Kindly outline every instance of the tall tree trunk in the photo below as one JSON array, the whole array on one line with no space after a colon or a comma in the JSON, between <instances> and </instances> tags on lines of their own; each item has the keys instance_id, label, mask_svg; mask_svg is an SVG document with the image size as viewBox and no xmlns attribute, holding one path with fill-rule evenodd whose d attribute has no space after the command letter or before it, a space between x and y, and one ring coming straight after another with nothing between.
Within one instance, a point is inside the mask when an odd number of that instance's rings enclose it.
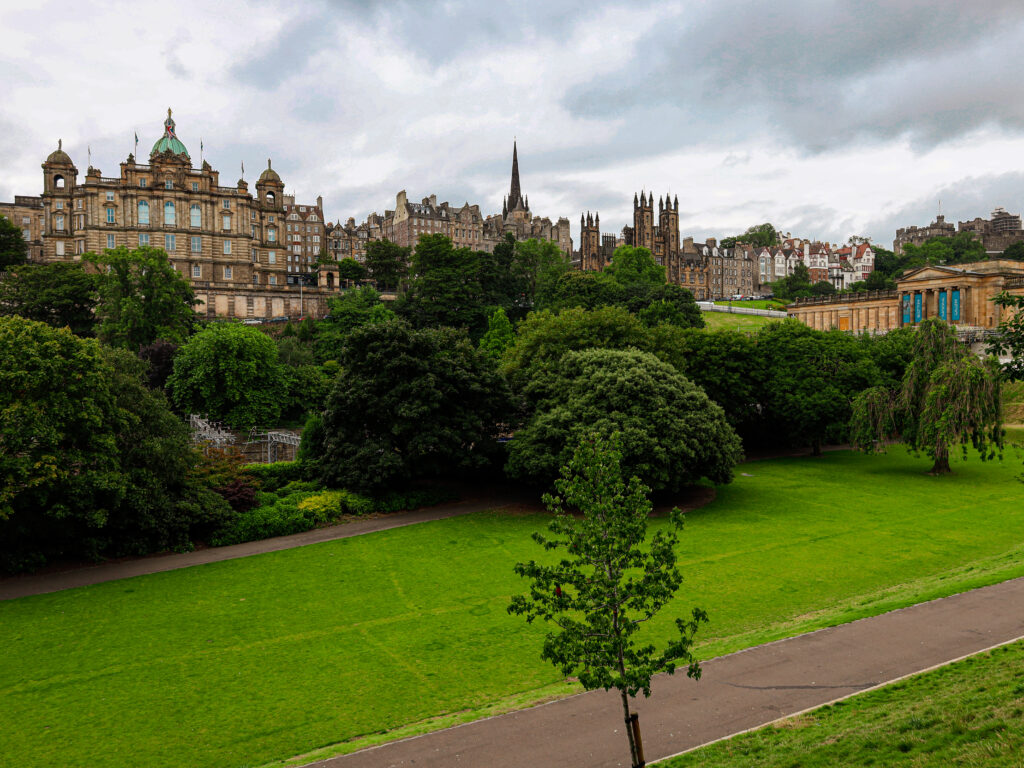
<instances>
[{"instance_id":1,"label":"tall tree trunk","mask_svg":"<svg viewBox=\"0 0 1024 768\"><path fill-rule=\"evenodd\" d=\"M629 700L625 691L620 690L624 713L624 722L630 750L632 768L637 768L638 764L638 759L636 746L633 735L632 726L630 721Z\"/></svg>"},{"instance_id":2,"label":"tall tree trunk","mask_svg":"<svg viewBox=\"0 0 1024 768\"><path fill-rule=\"evenodd\" d=\"M951 469L949 463L949 458L948 447L944 444L940 444L936 449L934 453L934 463L928 474L934 475L951 473Z\"/></svg>"}]
</instances>

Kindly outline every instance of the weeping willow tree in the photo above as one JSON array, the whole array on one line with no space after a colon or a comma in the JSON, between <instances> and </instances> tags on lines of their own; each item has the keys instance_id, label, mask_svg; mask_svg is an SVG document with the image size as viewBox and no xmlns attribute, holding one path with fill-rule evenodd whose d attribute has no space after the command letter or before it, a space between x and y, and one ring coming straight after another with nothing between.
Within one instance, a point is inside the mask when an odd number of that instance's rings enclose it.
<instances>
[{"instance_id":1,"label":"weeping willow tree","mask_svg":"<svg viewBox=\"0 0 1024 768\"><path fill-rule=\"evenodd\" d=\"M852 444L867 453L883 450L886 442L899 439L914 453L924 453L934 461L930 474L951 473L949 462L950 450L960 446L966 458L970 445L975 448L983 460L994 457L1002 448L1003 439L999 368L993 359L980 359L959 342L951 328L939 319L929 319L920 324L915 335L912 360L907 367L900 387L894 390L878 387L867 389L855 397L850 427Z\"/></svg>"}]
</instances>

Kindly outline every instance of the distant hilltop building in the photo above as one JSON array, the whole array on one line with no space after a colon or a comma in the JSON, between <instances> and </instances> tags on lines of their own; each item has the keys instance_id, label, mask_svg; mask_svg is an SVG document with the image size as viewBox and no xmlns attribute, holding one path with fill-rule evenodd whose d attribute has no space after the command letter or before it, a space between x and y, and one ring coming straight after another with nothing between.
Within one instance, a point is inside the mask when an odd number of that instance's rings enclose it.
<instances>
[{"instance_id":1,"label":"distant hilltop building","mask_svg":"<svg viewBox=\"0 0 1024 768\"><path fill-rule=\"evenodd\" d=\"M322 205L299 205L284 193L284 184L269 160L250 193L248 182L241 178L231 186L221 186L219 175L206 161L194 168L190 153L178 136L170 108L161 135L150 151L148 164L139 163L132 152L120 166L119 176L107 177L90 165L83 179L61 142L42 164L44 190L39 198L17 196L14 205L0 208L0 212L23 224L34 257L44 261L77 261L86 253L122 247L154 246L165 250L173 267L191 282L200 303L196 310L209 316L258 317L323 313L326 294L334 290L335 277L330 269L321 269L319 278L300 278L312 272L324 240ZM304 281L301 300L299 279Z\"/></svg>"},{"instance_id":2,"label":"distant hilltop building","mask_svg":"<svg viewBox=\"0 0 1024 768\"><path fill-rule=\"evenodd\" d=\"M926 227L909 226L897 229L896 236L893 243L893 251L897 254L902 254L904 245L911 244L919 247L933 237L951 237L960 232L968 232L982 243L987 253L991 255L1000 254L1011 244L1024 241L1024 229L1020 215L1008 213L1003 207L997 207L988 220L978 217L969 221L960 221L956 226L946 221L943 215L937 215L936 220Z\"/></svg>"}]
</instances>

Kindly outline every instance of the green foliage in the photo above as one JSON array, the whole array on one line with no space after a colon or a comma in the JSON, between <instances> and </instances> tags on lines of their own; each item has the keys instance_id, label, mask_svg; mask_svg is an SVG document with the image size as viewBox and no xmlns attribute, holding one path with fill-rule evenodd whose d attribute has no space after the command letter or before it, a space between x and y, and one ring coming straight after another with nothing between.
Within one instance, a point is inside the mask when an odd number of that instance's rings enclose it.
<instances>
[{"instance_id":1,"label":"green foliage","mask_svg":"<svg viewBox=\"0 0 1024 768\"><path fill-rule=\"evenodd\" d=\"M289 421L304 419L309 412L322 410L331 386L331 380L320 366L312 365L303 365L285 369L284 378L286 382L286 396L282 402L281 417Z\"/></svg>"},{"instance_id":2,"label":"green foliage","mask_svg":"<svg viewBox=\"0 0 1024 768\"><path fill-rule=\"evenodd\" d=\"M827 442L845 442L851 411L851 401L859 392L878 383L880 374L877 367L856 338L835 331L825 333L811 329L795 319L766 325L757 334L757 352L764 364L764 378L760 386L764 428L768 434L796 445L810 445L816 455Z\"/></svg>"},{"instance_id":3,"label":"green foliage","mask_svg":"<svg viewBox=\"0 0 1024 768\"><path fill-rule=\"evenodd\" d=\"M557 243L545 240L529 239L515 243L512 273L521 283L521 288L519 305L529 309L539 305L561 276L570 272L571 266L567 258L559 249Z\"/></svg>"},{"instance_id":4,"label":"green foliage","mask_svg":"<svg viewBox=\"0 0 1024 768\"><path fill-rule=\"evenodd\" d=\"M44 322L54 327L69 327L72 332L80 336L89 336L93 334L94 319L93 312L97 299L96 290L97 276L87 273L79 262L42 264L26 264L12 267L0 285L0 315L16 315L32 320Z\"/></svg>"},{"instance_id":5,"label":"green foliage","mask_svg":"<svg viewBox=\"0 0 1024 768\"><path fill-rule=\"evenodd\" d=\"M1007 380L1017 381L1024 380L1024 296L1011 295L1004 291L992 300L1001 309L1001 319L994 336L988 343L988 353L1001 357L1005 356L1009 358L1002 366L1003 375Z\"/></svg>"},{"instance_id":6,"label":"green foliage","mask_svg":"<svg viewBox=\"0 0 1024 768\"><path fill-rule=\"evenodd\" d=\"M0 216L0 271L12 266L24 264L27 259L28 251L28 246L23 237L22 231L5 216Z\"/></svg>"},{"instance_id":7,"label":"green foliage","mask_svg":"<svg viewBox=\"0 0 1024 768\"><path fill-rule=\"evenodd\" d=\"M488 330L481 339L479 344L479 348L494 360L500 360L505 351L515 343L515 336L512 326L503 308L499 307L488 317Z\"/></svg>"},{"instance_id":8,"label":"green foliage","mask_svg":"<svg viewBox=\"0 0 1024 768\"><path fill-rule=\"evenodd\" d=\"M282 364L293 368L312 364L314 360L314 352L310 345L301 341L295 335L287 336L282 336L277 340L278 358Z\"/></svg>"},{"instance_id":9,"label":"green foliage","mask_svg":"<svg viewBox=\"0 0 1024 768\"><path fill-rule=\"evenodd\" d=\"M983 459L994 457L1003 447L1002 414L998 367L994 359L980 360L958 341L953 331L938 318L930 318L918 324L914 339L913 354L898 391L877 387L862 392L854 402L850 428L853 444L866 452L877 450L888 440L897 437L913 452L923 452L934 460L932 474L949 473L949 448L960 445L966 458L969 445L973 445Z\"/></svg>"},{"instance_id":10,"label":"green foliage","mask_svg":"<svg viewBox=\"0 0 1024 768\"><path fill-rule=\"evenodd\" d=\"M506 410L506 389L486 356L472 345L464 332L447 329L412 330L405 322L393 321L361 327L350 334L340 360L342 367L327 402L324 418L324 441L318 463L323 481L329 486L366 490L382 488L480 465L484 462L483 448L495 439L498 421Z\"/></svg>"},{"instance_id":11,"label":"green foliage","mask_svg":"<svg viewBox=\"0 0 1024 768\"><path fill-rule=\"evenodd\" d=\"M443 488L430 488L425 489L386 493L375 498L374 503L374 511L381 513L391 513L406 510L412 510L436 505L447 502L458 500L458 495L449 489Z\"/></svg>"},{"instance_id":12,"label":"green foliage","mask_svg":"<svg viewBox=\"0 0 1024 768\"><path fill-rule=\"evenodd\" d=\"M312 316L308 315L302 319L296 334L297 339L304 343L311 343L316 334L316 322Z\"/></svg>"},{"instance_id":13,"label":"green foliage","mask_svg":"<svg viewBox=\"0 0 1024 768\"><path fill-rule=\"evenodd\" d=\"M625 304L626 294L622 285L603 272L572 270L558 276L538 301L536 309L557 311L568 308L596 309L605 306L620 306Z\"/></svg>"},{"instance_id":14,"label":"green foliage","mask_svg":"<svg viewBox=\"0 0 1024 768\"><path fill-rule=\"evenodd\" d=\"M706 477L716 483L728 483L732 478L732 467L742 458L741 443L719 407L697 386L651 354L632 350L593 349L562 354L556 370L546 372L544 396L509 444L508 473L517 478L548 484L571 456L575 446L591 431L604 436L621 433L624 468L653 488L675 490Z\"/></svg>"},{"instance_id":15,"label":"green foliage","mask_svg":"<svg viewBox=\"0 0 1024 768\"><path fill-rule=\"evenodd\" d=\"M446 327L466 329L475 340L481 336L486 325L486 317L479 277L481 255L467 248L454 248L450 239L442 234L420 235L413 258L413 279L409 289L396 303L396 312L416 328L435 328Z\"/></svg>"},{"instance_id":16,"label":"green foliage","mask_svg":"<svg viewBox=\"0 0 1024 768\"><path fill-rule=\"evenodd\" d=\"M649 250L645 248L626 245L621 245L614 251L611 262L604 268L603 272L608 275L620 285L646 284L652 286L664 285L666 279L664 266L657 264Z\"/></svg>"},{"instance_id":17,"label":"green foliage","mask_svg":"<svg viewBox=\"0 0 1024 768\"><path fill-rule=\"evenodd\" d=\"M524 616L529 623L538 619L556 627L545 635L541 657L555 665L566 676L575 676L586 690L615 688L621 693L624 715L629 715L629 699L642 691L649 698L654 674L673 673L679 664L687 665L687 676L699 680L701 669L691 650L698 627L709 619L703 610L694 608L689 619L676 618L674 635L660 652L639 631L671 601L682 584L675 551L683 521L679 510L673 510L670 527L657 531L647 544L648 518L652 510L645 485L634 475L627 483L623 478L620 446L615 434L606 440L593 434L578 444L556 483L558 496L546 495L544 501L555 516L547 527L551 535L535 534L534 539L547 551L561 551L561 560L554 566L533 561L516 563L515 574L530 580L529 594L512 597L508 613ZM639 766L632 731L626 728L633 764Z\"/></svg>"},{"instance_id":18,"label":"green foliage","mask_svg":"<svg viewBox=\"0 0 1024 768\"><path fill-rule=\"evenodd\" d=\"M305 478L306 469L300 461L280 461L282 462L251 464L244 466L244 473L255 479L262 491L271 492L276 492L289 483L301 481Z\"/></svg>"},{"instance_id":19,"label":"green foliage","mask_svg":"<svg viewBox=\"0 0 1024 768\"><path fill-rule=\"evenodd\" d=\"M1000 258L1020 261L1024 261L1024 241L1017 241L1008 246L1002 253Z\"/></svg>"},{"instance_id":20,"label":"green foliage","mask_svg":"<svg viewBox=\"0 0 1024 768\"><path fill-rule=\"evenodd\" d=\"M296 332L295 328L290 319L286 323L282 329L281 336L283 338L296 337Z\"/></svg>"},{"instance_id":21,"label":"green foliage","mask_svg":"<svg viewBox=\"0 0 1024 768\"><path fill-rule=\"evenodd\" d=\"M237 428L247 428L258 424L271 425L279 416L288 386L286 371L279 361L277 347L273 340L258 329L235 322L217 322L207 326L183 345L174 361L174 370L167 383L175 406L184 412L199 413Z\"/></svg>"},{"instance_id":22,"label":"green foliage","mask_svg":"<svg viewBox=\"0 0 1024 768\"><path fill-rule=\"evenodd\" d=\"M815 294L810 279L809 269L803 262L799 262L795 265L793 273L770 284L776 298L787 300L809 297Z\"/></svg>"},{"instance_id":23,"label":"green foliage","mask_svg":"<svg viewBox=\"0 0 1024 768\"><path fill-rule=\"evenodd\" d=\"M407 247L400 247L385 239L378 241L369 241L366 246L366 258L365 263L369 276L376 282L378 289L386 291L393 291L398 289L408 270L411 249Z\"/></svg>"},{"instance_id":24,"label":"green foliage","mask_svg":"<svg viewBox=\"0 0 1024 768\"><path fill-rule=\"evenodd\" d=\"M666 324L682 328L702 328L706 325L702 314L694 299L693 294L685 288L672 284L664 284L644 292L647 296L642 296L641 301L648 300L649 304L635 312L643 324L649 327L653 327L659 324Z\"/></svg>"},{"instance_id":25,"label":"green foliage","mask_svg":"<svg viewBox=\"0 0 1024 768\"><path fill-rule=\"evenodd\" d=\"M173 267L162 249L144 246L131 251L124 247L105 250L102 254L88 253L82 258L97 267L99 301L96 307L99 338L109 344L134 351L159 339L180 343L187 339L198 319L192 307L197 303L190 285Z\"/></svg>"},{"instance_id":26,"label":"green foliage","mask_svg":"<svg viewBox=\"0 0 1024 768\"><path fill-rule=\"evenodd\" d=\"M741 235L724 238L719 245L725 248L733 248L737 242L745 243L759 247L767 247L777 245L780 241L780 235L771 223L764 223L764 224L752 226Z\"/></svg>"},{"instance_id":27,"label":"green foliage","mask_svg":"<svg viewBox=\"0 0 1024 768\"><path fill-rule=\"evenodd\" d=\"M339 279L345 281L358 283L365 279L368 271L365 266L353 258L346 258L339 261L337 264Z\"/></svg>"},{"instance_id":28,"label":"green foliage","mask_svg":"<svg viewBox=\"0 0 1024 768\"><path fill-rule=\"evenodd\" d=\"M130 353L103 347L95 341L79 339L67 331L17 317L0 318L0 563L2 570L41 564L50 558L137 554L169 546L185 546L195 533L217 524L231 512L221 499L194 481L191 470L194 462L187 427L169 411L163 395L144 386L145 365Z\"/></svg>"},{"instance_id":29,"label":"green foliage","mask_svg":"<svg viewBox=\"0 0 1024 768\"><path fill-rule=\"evenodd\" d=\"M256 495L261 504L239 515L228 525L214 535L210 543L214 546L223 546L303 532L329 522L333 519L321 505L310 509L300 509L300 503L316 494L315 486L296 484L296 488L290 490L287 486L275 494L265 492Z\"/></svg>"},{"instance_id":30,"label":"green foliage","mask_svg":"<svg viewBox=\"0 0 1024 768\"><path fill-rule=\"evenodd\" d=\"M345 490L329 490L305 498L298 503L298 509L312 514L319 519L334 520L344 515L366 515L374 512L374 504L371 499Z\"/></svg>"},{"instance_id":31,"label":"green foliage","mask_svg":"<svg viewBox=\"0 0 1024 768\"><path fill-rule=\"evenodd\" d=\"M364 287L348 291L340 297L328 299L329 315L318 323L314 349L317 360L322 361L339 359L346 336L354 329L368 324L385 322L395 317L395 313L381 302L380 295L373 287Z\"/></svg>"}]
</instances>

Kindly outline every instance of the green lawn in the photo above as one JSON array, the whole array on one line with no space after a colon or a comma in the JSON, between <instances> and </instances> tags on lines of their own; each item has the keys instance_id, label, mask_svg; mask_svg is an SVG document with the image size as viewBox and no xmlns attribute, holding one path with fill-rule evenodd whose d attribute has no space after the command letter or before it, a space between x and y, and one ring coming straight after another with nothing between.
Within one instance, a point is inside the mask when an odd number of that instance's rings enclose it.
<instances>
[{"instance_id":1,"label":"green lawn","mask_svg":"<svg viewBox=\"0 0 1024 768\"><path fill-rule=\"evenodd\" d=\"M1019 768L1024 750L1024 644L1016 643L814 711L683 755L658 765L667 768L743 768L751 765L760 768L830 768L834 766L882 766L905 765L917 768L942 768L953 765Z\"/></svg>"},{"instance_id":2,"label":"green lawn","mask_svg":"<svg viewBox=\"0 0 1024 768\"><path fill-rule=\"evenodd\" d=\"M708 330L720 330L724 329L754 332L767 323L772 322L780 322L780 319L757 315L735 314L720 312L710 312L706 311L701 313Z\"/></svg>"},{"instance_id":3,"label":"green lawn","mask_svg":"<svg viewBox=\"0 0 1024 768\"><path fill-rule=\"evenodd\" d=\"M758 299L756 300L740 300L731 302L719 300L714 303L717 305L731 305L736 307L740 307L762 309L768 309L784 311L788 303L781 300L775 299Z\"/></svg>"},{"instance_id":4,"label":"green lawn","mask_svg":"<svg viewBox=\"0 0 1024 768\"><path fill-rule=\"evenodd\" d=\"M483 513L285 551L0 603L0 702L0 766L252 766L403 726L421 729L430 717L455 712L446 722L478 716L496 702L519 703L566 690L554 670L538 659L541 630L505 613L508 596L524 587L511 572L513 562L540 554L529 534L543 526L543 516ZM711 613L700 650L704 657L1023 574L1024 522L1019 453L1001 463L957 462L952 477L927 477L928 462L896 449L887 456L871 457L837 451L816 459L786 459L747 463L709 506L689 514L679 550L686 581L673 613L684 616L695 603ZM674 616L666 613L650 631L662 635Z\"/></svg>"}]
</instances>

